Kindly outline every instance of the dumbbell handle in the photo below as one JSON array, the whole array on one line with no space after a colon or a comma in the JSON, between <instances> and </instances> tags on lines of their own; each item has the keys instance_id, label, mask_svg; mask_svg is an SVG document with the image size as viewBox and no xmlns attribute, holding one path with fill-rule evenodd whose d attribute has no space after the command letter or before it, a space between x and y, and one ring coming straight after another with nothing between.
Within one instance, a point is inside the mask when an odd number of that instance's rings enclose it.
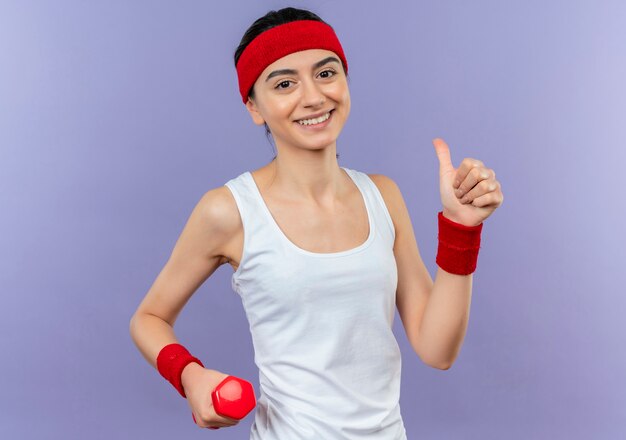
<instances>
[{"instance_id":1,"label":"dumbbell handle","mask_svg":"<svg viewBox=\"0 0 626 440\"><path fill-rule=\"evenodd\" d=\"M217 385L211 394L211 396L215 412L222 417L227 417L239 420L245 417L256 406L256 400L253 387L251 383L240 378L229 375ZM192 414L194 422L196 422L194 414ZM210 428L214 430L219 428Z\"/></svg>"}]
</instances>

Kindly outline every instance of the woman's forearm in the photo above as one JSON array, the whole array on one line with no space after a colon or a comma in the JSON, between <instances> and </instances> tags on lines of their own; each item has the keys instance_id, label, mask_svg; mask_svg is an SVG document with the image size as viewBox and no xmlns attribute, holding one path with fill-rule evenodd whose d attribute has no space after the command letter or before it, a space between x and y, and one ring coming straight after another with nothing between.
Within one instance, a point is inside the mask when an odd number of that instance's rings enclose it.
<instances>
[{"instance_id":1,"label":"woman's forearm","mask_svg":"<svg viewBox=\"0 0 626 440\"><path fill-rule=\"evenodd\" d=\"M459 275L449 273L438 267L436 278L423 315L418 338L420 356L430 365L437 366L442 369L448 369L457 357L465 336L469 319L473 275Z\"/></svg>"},{"instance_id":2,"label":"woman's forearm","mask_svg":"<svg viewBox=\"0 0 626 440\"><path fill-rule=\"evenodd\" d=\"M140 313L133 316L130 322L130 334L136 346L144 357L155 369L157 368L156 359L161 349L168 344L178 342L173 329L170 324L157 316L145 313Z\"/></svg>"}]
</instances>

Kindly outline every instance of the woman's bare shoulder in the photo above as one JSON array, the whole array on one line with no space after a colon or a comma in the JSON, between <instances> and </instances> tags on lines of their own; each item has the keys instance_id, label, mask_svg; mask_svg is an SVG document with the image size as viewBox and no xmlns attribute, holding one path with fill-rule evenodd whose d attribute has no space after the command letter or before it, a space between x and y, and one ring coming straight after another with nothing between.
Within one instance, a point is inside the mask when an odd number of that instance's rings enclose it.
<instances>
[{"instance_id":1,"label":"woman's bare shoulder","mask_svg":"<svg viewBox=\"0 0 626 440\"><path fill-rule=\"evenodd\" d=\"M198 203L196 208L204 220L208 233L213 237L212 241L215 248L214 251L222 257L221 265L230 260L226 251L230 242L242 228L242 222L236 202L230 190L225 185L208 190L201 198Z\"/></svg>"}]
</instances>

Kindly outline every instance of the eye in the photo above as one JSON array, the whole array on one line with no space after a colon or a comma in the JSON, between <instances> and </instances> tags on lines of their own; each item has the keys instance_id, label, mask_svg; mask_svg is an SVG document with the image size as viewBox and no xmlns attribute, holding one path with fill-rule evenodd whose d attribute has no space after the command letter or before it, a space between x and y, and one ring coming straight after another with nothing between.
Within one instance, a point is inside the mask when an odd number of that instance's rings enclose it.
<instances>
[{"instance_id":1,"label":"eye","mask_svg":"<svg viewBox=\"0 0 626 440\"><path fill-rule=\"evenodd\" d=\"M284 87L279 87L283 84L292 82L293 81L286 80L285 81L281 81L275 88L276 89L284 89Z\"/></svg>"},{"instance_id":2,"label":"eye","mask_svg":"<svg viewBox=\"0 0 626 440\"><path fill-rule=\"evenodd\" d=\"M330 75L333 76L337 73L335 71L331 69L326 69L328 70L325 70L321 72L320 71L320 75L324 73L331 73L334 75ZM326 76L323 78L329 78L330 76Z\"/></svg>"}]
</instances>

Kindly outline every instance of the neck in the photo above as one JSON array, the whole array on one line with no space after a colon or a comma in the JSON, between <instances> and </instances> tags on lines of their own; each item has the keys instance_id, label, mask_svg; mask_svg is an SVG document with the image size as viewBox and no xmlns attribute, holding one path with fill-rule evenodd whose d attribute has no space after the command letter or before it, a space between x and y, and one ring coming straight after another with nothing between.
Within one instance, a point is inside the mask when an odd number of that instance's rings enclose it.
<instances>
[{"instance_id":1,"label":"neck","mask_svg":"<svg viewBox=\"0 0 626 440\"><path fill-rule=\"evenodd\" d=\"M344 177L336 158L336 142L322 149L314 150L299 148L279 148L277 156L269 166L273 176L271 185L276 188L287 198L302 201L309 201L320 204L325 200L334 199L339 196L343 187Z\"/></svg>"}]
</instances>

